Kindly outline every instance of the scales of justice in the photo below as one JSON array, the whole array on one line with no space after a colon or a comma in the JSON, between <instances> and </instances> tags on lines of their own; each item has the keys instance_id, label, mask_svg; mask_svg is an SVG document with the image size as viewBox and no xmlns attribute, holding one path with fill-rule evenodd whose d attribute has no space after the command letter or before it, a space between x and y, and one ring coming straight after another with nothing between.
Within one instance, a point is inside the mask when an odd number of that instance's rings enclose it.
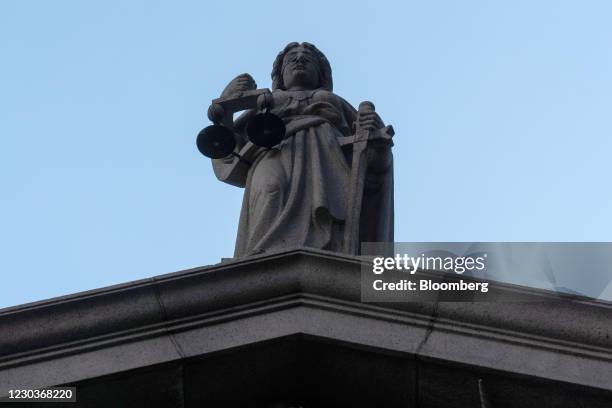
<instances>
[{"instance_id":1,"label":"scales of justice","mask_svg":"<svg viewBox=\"0 0 612 408\"><path fill-rule=\"evenodd\" d=\"M241 158L234 150L236 146L236 136L233 130L233 117L234 113L249 109L256 108L259 102L262 112L255 116L249 123L247 130L249 140L255 145L266 148L271 148L279 144L285 136L285 126L283 121L277 116L266 111L266 100L270 99L271 93L268 88L242 92L234 97L213 99L208 111L208 118L214 123L202 130L198 135L196 141L199 151L204 155L212 159L220 159L232 155Z\"/></svg>"},{"instance_id":2,"label":"scales of justice","mask_svg":"<svg viewBox=\"0 0 612 408\"><path fill-rule=\"evenodd\" d=\"M213 122L198 134L196 142L198 150L212 161L215 174L219 180L245 189L235 253L235 258L300 247L310 247L358 255L361 242L393 242L393 162L391 154L393 127L384 125L371 102L362 102L356 110L346 101L332 92L331 68L327 59L314 45L307 43L290 43L277 57L272 71L273 89L257 89L255 82L248 73L240 75L230 82L219 98L213 100L208 110L208 118ZM244 111L235 121L234 113Z\"/></svg>"}]
</instances>

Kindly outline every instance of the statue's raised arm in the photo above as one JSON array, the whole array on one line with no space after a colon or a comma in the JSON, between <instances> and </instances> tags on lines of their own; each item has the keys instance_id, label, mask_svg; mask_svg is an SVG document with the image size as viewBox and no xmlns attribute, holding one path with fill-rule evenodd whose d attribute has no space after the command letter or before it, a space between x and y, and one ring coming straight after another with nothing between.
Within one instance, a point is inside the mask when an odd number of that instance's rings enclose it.
<instances>
[{"instance_id":1,"label":"statue's raised arm","mask_svg":"<svg viewBox=\"0 0 612 408\"><path fill-rule=\"evenodd\" d=\"M276 57L272 72L272 90L258 89L251 75L243 74L233 79L209 108L209 117L214 124L201 132L198 138L198 148L212 159L215 174L221 181L245 188L235 252L236 257L301 247L307 247L358 254L361 242L393 241L393 162L391 153L393 128L385 126L371 103L362 103L358 111L333 92L331 67L327 59L314 45L307 43L291 43ZM233 121L234 113L243 110L243 114Z\"/></svg>"}]
</instances>

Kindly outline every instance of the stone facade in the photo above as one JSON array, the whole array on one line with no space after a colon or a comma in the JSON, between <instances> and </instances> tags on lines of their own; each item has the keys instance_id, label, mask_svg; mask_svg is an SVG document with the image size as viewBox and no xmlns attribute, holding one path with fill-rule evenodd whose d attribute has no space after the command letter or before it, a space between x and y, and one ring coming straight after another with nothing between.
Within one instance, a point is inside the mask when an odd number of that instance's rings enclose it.
<instances>
[{"instance_id":1,"label":"stone facade","mask_svg":"<svg viewBox=\"0 0 612 408\"><path fill-rule=\"evenodd\" d=\"M360 301L360 258L322 251L298 249L217 264L49 300L0 310L0 396L13 388L34 388L56 385L76 385L77 403L67 403L67 407L264 407L268 406L339 407L601 407L612 407L612 304L576 297L555 295L545 291L491 282L496 291L519 291L527 301L516 303L459 303L443 302L367 304Z\"/></svg>"}]
</instances>

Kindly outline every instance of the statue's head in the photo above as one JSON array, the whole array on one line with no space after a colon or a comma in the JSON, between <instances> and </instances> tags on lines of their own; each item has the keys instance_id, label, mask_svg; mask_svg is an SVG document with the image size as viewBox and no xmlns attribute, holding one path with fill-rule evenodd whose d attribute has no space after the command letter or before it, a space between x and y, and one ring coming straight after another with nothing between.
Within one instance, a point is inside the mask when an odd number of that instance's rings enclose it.
<instances>
[{"instance_id":1,"label":"statue's head","mask_svg":"<svg viewBox=\"0 0 612 408\"><path fill-rule=\"evenodd\" d=\"M313 45L306 42L300 43L294 42L287 45L278 55L273 65L272 76L272 85L273 89L281 89L285 90L297 87L304 89L324 89L332 92L333 86L332 77L330 64L324 54Z\"/></svg>"}]
</instances>

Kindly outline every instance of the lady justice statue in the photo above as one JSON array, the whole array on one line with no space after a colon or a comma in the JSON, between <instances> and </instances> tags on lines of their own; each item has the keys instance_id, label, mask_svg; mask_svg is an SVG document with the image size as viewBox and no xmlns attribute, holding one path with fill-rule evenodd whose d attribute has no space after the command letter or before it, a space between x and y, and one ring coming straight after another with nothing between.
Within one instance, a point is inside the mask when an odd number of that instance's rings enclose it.
<instances>
[{"instance_id":1,"label":"lady justice statue","mask_svg":"<svg viewBox=\"0 0 612 408\"><path fill-rule=\"evenodd\" d=\"M391 126L385 126L369 101L361 103L358 110L333 92L331 67L325 55L310 43L294 43L287 45L277 56L272 69L272 91L256 88L255 82L248 73L240 75L231 81L209 108L208 116L215 124L204 129L198 136L198 149L212 159L214 172L219 180L245 189L235 250L235 258L298 247L310 247L358 255L361 242L393 242L393 170L391 153L393 130ZM246 111L234 121L233 112Z\"/></svg>"}]
</instances>

